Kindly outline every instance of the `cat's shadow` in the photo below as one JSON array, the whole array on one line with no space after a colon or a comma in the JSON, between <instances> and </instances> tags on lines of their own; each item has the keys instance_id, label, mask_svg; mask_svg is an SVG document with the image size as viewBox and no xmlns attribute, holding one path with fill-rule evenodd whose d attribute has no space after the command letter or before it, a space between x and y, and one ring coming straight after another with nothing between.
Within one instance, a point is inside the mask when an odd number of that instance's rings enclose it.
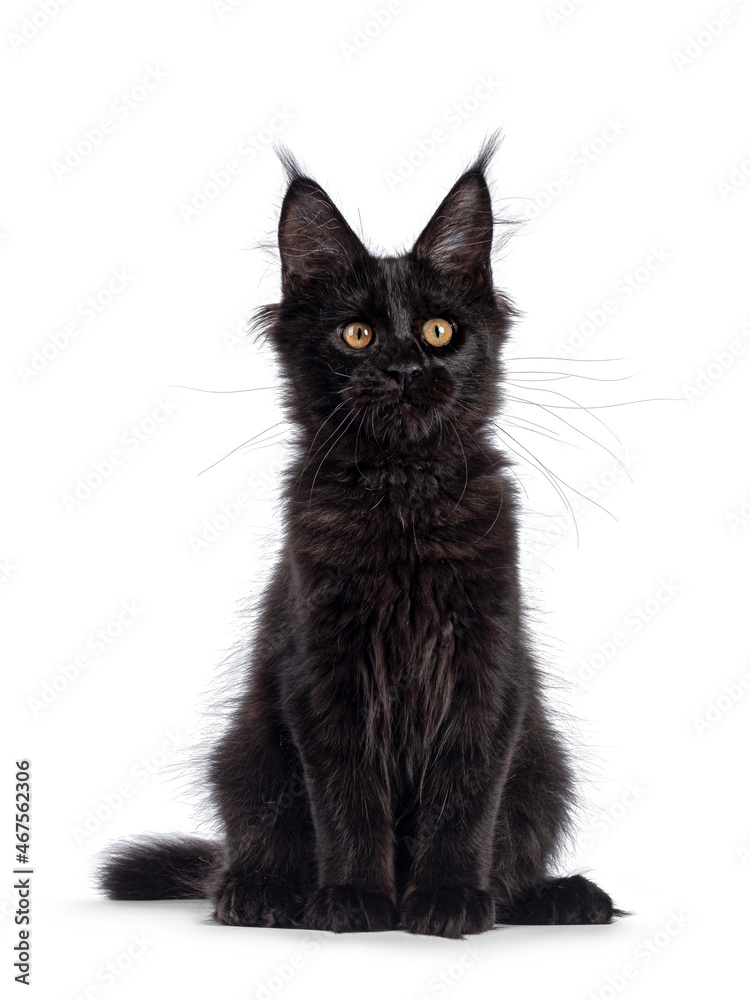
<instances>
[{"instance_id":1,"label":"cat's shadow","mask_svg":"<svg viewBox=\"0 0 750 1000\"><path fill-rule=\"evenodd\" d=\"M514 946L535 940L565 936L569 941L607 932L608 925L584 924L566 925L497 925L488 931L458 939L450 939L437 936L409 934L400 929L370 933L335 934L327 931L312 931L307 928L283 928L224 926L213 919L213 906L203 900L176 900L122 901L92 900L72 904L71 909L83 910L93 918L101 917L100 906L143 919L144 924L161 914L170 915L181 914L197 927L225 932L231 931L235 934L258 935L272 932L276 935L286 935L291 945L312 934L316 940L327 943L337 941L344 947L352 947L368 940L377 947L386 941L401 949L416 947L423 951L445 954L445 948L461 950L474 943L484 952L491 947L504 948L512 943Z\"/></svg>"}]
</instances>

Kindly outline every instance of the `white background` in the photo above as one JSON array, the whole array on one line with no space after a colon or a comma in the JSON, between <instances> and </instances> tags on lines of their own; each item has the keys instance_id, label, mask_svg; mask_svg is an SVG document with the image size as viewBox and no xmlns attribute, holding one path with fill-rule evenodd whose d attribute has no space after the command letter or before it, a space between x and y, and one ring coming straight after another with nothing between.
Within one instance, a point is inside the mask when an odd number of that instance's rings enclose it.
<instances>
[{"instance_id":1,"label":"white background","mask_svg":"<svg viewBox=\"0 0 750 1000\"><path fill-rule=\"evenodd\" d=\"M749 668L746 635L750 481L746 458L750 304L747 297L750 148L747 108L750 5L707 0L486 3L413 0L374 3L181 0L47 1L3 4L0 244L3 426L2 607L9 700L5 698L0 982L13 984L13 761L29 756L33 773L33 986L38 997L394 997L656 997L696 992L736 995L746 939L750 825L745 807ZM467 941L226 928L211 924L207 903L114 904L96 897L90 875L96 853L111 839L148 830L201 830L189 764L221 680L221 659L241 632L240 602L257 595L274 551L283 425L203 474L205 467L282 419L274 390L223 395L180 388L224 390L274 386L275 374L266 350L243 338L243 324L256 306L277 296L277 263L257 245L273 236L284 180L270 140L287 143L377 249L408 247L486 134L501 126L507 137L493 165L497 214L527 220L500 256L495 277L524 310L509 348L515 401L499 426L558 474L577 515L579 543L559 496L527 462L516 468L529 493L525 567L552 698L577 745L587 805L567 869L586 869L634 915L607 927L497 929ZM135 619L117 626L123 602L136 602ZM109 629L102 653L92 649L101 628Z\"/></svg>"}]
</instances>

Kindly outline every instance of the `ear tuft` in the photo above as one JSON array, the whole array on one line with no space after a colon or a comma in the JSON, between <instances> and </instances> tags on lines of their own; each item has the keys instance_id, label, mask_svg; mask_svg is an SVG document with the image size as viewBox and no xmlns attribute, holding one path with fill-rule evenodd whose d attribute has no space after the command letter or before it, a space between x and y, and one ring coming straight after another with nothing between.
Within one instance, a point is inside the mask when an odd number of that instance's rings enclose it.
<instances>
[{"instance_id":1,"label":"ear tuft","mask_svg":"<svg viewBox=\"0 0 750 1000\"><path fill-rule=\"evenodd\" d=\"M290 182L282 204L278 232L278 237L282 266L282 287L284 294L293 296L304 292L315 282L332 279L349 269L358 261L368 256L366 249L322 187L304 174L297 161L287 150L277 150Z\"/></svg>"},{"instance_id":2,"label":"ear tuft","mask_svg":"<svg viewBox=\"0 0 750 1000\"><path fill-rule=\"evenodd\" d=\"M295 179L307 176L306 172L289 148L280 143L275 143L272 147L283 167L290 185Z\"/></svg>"},{"instance_id":3,"label":"ear tuft","mask_svg":"<svg viewBox=\"0 0 750 1000\"><path fill-rule=\"evenodd\" d=\"M488 165L500 142L500 134L495 132L485 141L475 161L461 176L448 193L415 243L412 252L414 257L425 262L451 280L474 286L481 286L491 283L491 254L493 234L493 222L491 198L485 175Z\"/></svg>"}]
</instances>

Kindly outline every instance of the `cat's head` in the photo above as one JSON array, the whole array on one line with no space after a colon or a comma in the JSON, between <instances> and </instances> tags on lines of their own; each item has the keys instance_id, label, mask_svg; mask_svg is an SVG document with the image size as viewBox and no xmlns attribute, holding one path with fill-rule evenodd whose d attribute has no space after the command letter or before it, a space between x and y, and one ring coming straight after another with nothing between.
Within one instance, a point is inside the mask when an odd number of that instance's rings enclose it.
<instances>
[{"instance_id":1,"label":"cat's head","mask_svg":"<svg viewBox=\"0 0 750 1000\"><path fill-rule=\"evenodd\" d=\"M475 163L457 180L409 252L381 258L370 254L323 189L300 171L291 157L285 162L291 179L281 209L278 235L282 269L282 301L265 312L266 327L280 359L287 386L286 401L293 419L308 431L318 432L325 420L330 431L395 450L427 449L441 442L462 445L493 414L498 404L500 349L514 311L508 300L493 288L490 258L493 240L493 214L485 170L493 148L488 143Z\"/></svg>"}]
</instances>

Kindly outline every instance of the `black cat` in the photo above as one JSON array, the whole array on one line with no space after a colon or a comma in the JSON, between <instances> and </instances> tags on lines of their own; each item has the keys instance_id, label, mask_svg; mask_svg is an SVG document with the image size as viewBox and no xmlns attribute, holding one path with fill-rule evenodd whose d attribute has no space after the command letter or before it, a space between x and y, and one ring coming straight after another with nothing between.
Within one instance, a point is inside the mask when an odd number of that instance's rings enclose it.
<instances>
[{"instance_id":1,"label":"black cat","mask_svg":"<svg viewBox=\"0 0 750 1000\"><path fill-rule=\"evenodd\" d=\"M507 297L493 288L490 261L494 220L485 174L494 144L489 141L443 201L409 253L384 258L371 255L322 189L284 155L289 181L279 222L283 300L262 310L261 320L284 369L286 407L298 431L297 452L285 479L285 547L265 598L244 694L210 762L210 787L224 829L223 842L161 838L116 846L100 870L100 885L112 899L211 898L220 923L352 931L393 929L452 937L488 930L495 922L539 924L605 923L620 914L606 893L581 875L553 878L551 868L565 832L572 802L571 777L563 744L548 720L524 624L519 582L515 491L489 428L501 402L502 374L499 357L514 311Z\"/></svg>"}]
</instances>

